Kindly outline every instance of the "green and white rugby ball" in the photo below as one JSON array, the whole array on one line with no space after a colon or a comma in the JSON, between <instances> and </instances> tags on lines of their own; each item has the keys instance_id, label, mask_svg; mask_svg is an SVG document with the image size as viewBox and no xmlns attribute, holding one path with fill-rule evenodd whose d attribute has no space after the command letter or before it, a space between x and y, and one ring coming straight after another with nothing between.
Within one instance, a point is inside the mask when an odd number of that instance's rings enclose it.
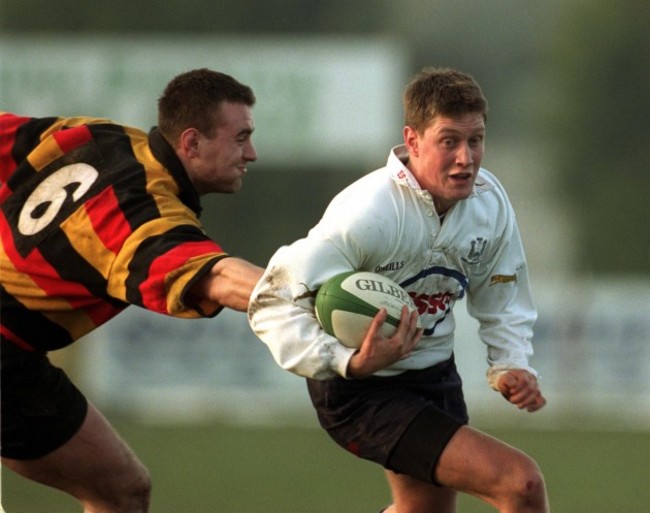
<instances>
[{"instance_id":1,"label":"green and white rugby ball","mask_svg":"<svg viewBox=\"0 0 650 513\"><path fill-rule=\"evenodd\" d=\"M412 299L404 289L392 280L377 273L362 271L353 271L340 274L331 278L320 287L315 300L315 310L317 318L324 331L335 337L347 347L356 348L360 346L374 317L382 306L387 310L388 316L382 328L382 333L388 337L392 336L399 325L402 307L406 305L411 311L416 309Z\"/></svg>"}]
</instances>

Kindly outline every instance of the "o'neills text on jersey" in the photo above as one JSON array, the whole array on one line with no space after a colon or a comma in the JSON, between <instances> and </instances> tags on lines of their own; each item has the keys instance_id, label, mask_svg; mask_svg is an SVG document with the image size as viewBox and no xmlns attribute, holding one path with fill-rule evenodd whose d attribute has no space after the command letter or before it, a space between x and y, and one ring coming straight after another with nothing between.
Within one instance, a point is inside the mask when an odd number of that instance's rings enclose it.
<instances>
[{"instance_id":1,"label":"o'neills text on jersey","mask_svg":"<svg viewBox=\"0 0 650 513\"><path fill-rule=\"evenodd\" d=\"M378 273L385 271L395 271L403 268L405 264L404 261L400 261L396 262L391 262L383 266L378 266L375 268L375 272Z\"/></svg>"}]
</instances>

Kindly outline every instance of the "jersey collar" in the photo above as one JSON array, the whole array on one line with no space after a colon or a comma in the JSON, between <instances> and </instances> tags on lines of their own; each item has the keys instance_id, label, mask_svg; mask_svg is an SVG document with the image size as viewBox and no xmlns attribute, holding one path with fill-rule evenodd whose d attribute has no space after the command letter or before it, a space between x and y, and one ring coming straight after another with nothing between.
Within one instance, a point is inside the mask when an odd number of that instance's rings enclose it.
<instances>
[{"instance_id":1,"label":"jersey collar","mask_svg":"<svg viewBox=\"0 0 650 513\"><path fill-rule=\"evenodd\" d=\"M151 150L156 159L168 169L175 180L178 184L180 189L179 197L181 201L195 212L199 217L202 210L199 196L191 182L187 173L172 147L162 135L158 127L154 127L149 132L148 139Z\"/></svg>"},{"instance_id":2,"label":"jersey collar","mask_svg":"<svg viewBox=\"0 0 650 513\"><path fill-rule=\"evenodd\" d=\"M406 165L409 157L408 151L405 145L399 145L392 148L388 158L387 166L390 171L392 178L401 185L403 185L415 190L421 190L421 186Z\"/></svg>"}]
</instances>

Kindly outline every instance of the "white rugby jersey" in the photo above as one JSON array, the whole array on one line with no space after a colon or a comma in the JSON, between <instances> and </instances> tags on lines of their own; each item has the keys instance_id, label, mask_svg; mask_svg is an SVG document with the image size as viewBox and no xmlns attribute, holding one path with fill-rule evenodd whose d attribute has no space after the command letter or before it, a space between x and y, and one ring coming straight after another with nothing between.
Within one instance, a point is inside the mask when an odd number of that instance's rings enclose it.
<instances>
[{"instance_id":1,"label":"white rugby jersey","mask_svg":"<svg viewBox=\"0 0 650 513\"><path fill-rule=\"evenodd\" d=\"M415 299L424 331L423 337L411 355L376 373L385 376L428 367L450 358L453 350L455 325L453 308L458 300L466 299L469 314L479 321L479 337L487 345L488 377L491 385L499 370L516 368L536 373L527 363L532 351L531 339L536 313L530 294L526 260L512 207L500 182L484 168L479 171L471 197L456 203L447 213L442 223L437 215L431 195L421 188L405 165L408 155L405 146L396 146L391 152L386 166L366 175L343 190L331 201L322 218L306 237L279 249L273 256L251 298L249 320L254 331L269 348L276 362L283 368L301 376L324 380L337 375L345 376L348 362L354 352L323 331L316 318L314 310L315 295L321 284L339 273L354 270L372 271L387 276L399 284Z\"/></svg>"}]
</instances>

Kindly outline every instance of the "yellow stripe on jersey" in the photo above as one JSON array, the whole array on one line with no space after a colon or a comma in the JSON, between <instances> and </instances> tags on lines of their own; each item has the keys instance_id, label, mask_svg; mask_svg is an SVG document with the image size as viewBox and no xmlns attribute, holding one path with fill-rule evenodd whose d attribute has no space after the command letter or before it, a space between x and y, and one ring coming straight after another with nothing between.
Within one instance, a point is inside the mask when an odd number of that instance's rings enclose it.
<instances>
[{"instance_id":1,"label":"yellow stripe on jersey","mask_svg":"<svg viewBox=\"0 0 650 513\"><path fill-rule=\"evenodd\" d=\"M39 145L27 158L30 164L36 171L40 171L55 160L61 157L64 153L59 146L52 134L66 128L71 128L84 125L111 123L109 119L80 117L74 117L72 118L60 118L41 133L40 138L42 142Z\"/></svg>"},{"instance_id":2,"label":"yellow stripe on jersey","mask_svg":"<svg viewBox=\"0 0 650 513\"><path fill-rule=\"evenodd\" d=\"M39 286L35 280L29 275L18 271L6 254L0 239L0 274L2 277L2 284L7 292L28 309L45 312L48 311L71 311L72 307L69 302L59 297L48 296Z\"/></svg>"},{"instance_id":3,"label":"yellow stripe on jersey","mask_svg":"<svg viewBox=\"0 0 650 513\"><path fill-rule=\"evenodd\" d=\"M192 224L204 231L194 212L179 200L178 195L180 191L177 182L170 177L169 171L162 166L155 158L151 152L147 137L143 137L141 132L127 127L126 131L129 135L135 156L140 162L147 163L144 170L146 175L146 185L147 191L155 202L162 217L173 216L178 216L177 222L184 224Z\"/></svg>"},{"instance_id":4,"label":"yellow stripe on jersey","mask_svg":"<svg viewBox=\"0 0 650 513\"><path fill-rule=\"evenodd\" d=\"M53 137L51 137L46 139L33 151L27 156L27 160L36 171L40 171L64 154L57 142Z\"/></svg>"},{"instance_id":5,"label":"yellow stripe on jersey","mask_svg":"<svg viewBox=\"0 0 650 513\"><path fill-rule=\"evenodd\" d=\"M106 279L108 279L113 263L115 255L111 250L106 247L101 239L95 231L90 219L87 214L86 208L80 208L60 225L61 229L66 235L70 243L79 254L87 261Z\"/></svg>"},{"instance_id":6,"label":"yellow stripe on jersey","mask_svg":"<svg viewBox=\"0 0 650 513\"><path fill-rule=\"evenodd\" d=\"M167 294L167 308L170 315L182 318L193 318L202 317L193 307L182 303L181 300L188 285L206 265L209 261L224 254L215 254L211 255L203 255L189 259L185 264L174 271L167 274L165 278L165 288L171 292ZM200 309L208 315L212 314L221 306L213 301L205 300L197 304Z\"/></svg>"}]
</instances>

